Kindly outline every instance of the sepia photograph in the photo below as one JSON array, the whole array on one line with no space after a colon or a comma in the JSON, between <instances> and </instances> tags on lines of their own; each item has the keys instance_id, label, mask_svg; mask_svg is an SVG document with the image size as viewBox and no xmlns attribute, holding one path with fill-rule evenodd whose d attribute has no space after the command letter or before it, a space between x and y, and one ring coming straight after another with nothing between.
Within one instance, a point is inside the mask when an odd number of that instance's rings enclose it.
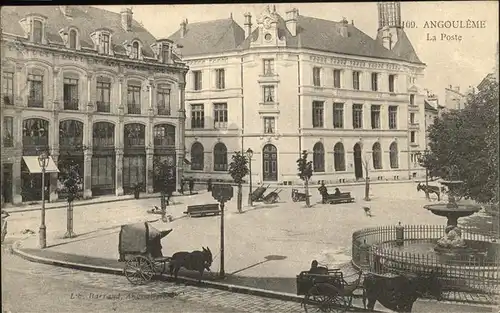
<instances>
[{"instance_id":1,"label":"sepia photograph","mask_svg":"<svg viewBox=\"0 0 500 313\"><path fill-rule=\"evenodd\" d=\"M349 312L500 313L499 102L499 1L376 1L371 2L147 4L56 5L48 3L1 6L1 93L0 97L1 213L1 273L2 313L165 312L254 313Z\"/></svg>"}]
</instances>

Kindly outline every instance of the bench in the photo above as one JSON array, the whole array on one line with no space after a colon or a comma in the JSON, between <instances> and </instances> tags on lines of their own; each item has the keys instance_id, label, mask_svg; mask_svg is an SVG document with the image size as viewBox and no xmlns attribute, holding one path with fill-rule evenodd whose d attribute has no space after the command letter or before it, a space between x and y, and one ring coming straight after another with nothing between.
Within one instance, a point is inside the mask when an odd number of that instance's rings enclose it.
<instances>
[{"instance_id":1,"label":"bench","mask_svg":"<svg viewBox=\"0 0 500 313\"><path fill-rule=\"evenodd\" d=\"M219 204L215 203L213 204L191 205L187 207L187 211L183 212L183 213L188 215L190 217L196 216L200 216L202 217L208 215L219 215L220 213Z\"/></svg>"},{"instance_id":2,"label":"bench","mask_svg":"<svg viewBox=\"0 0 500 313\"><path fill-rule=\"evenodd\" d=\"M331 195L328 196L327 203L331 204L348 203L354 202L354 198L351 196L350 192L341 192L339 196Z\"/></svg>"}]
</instances>

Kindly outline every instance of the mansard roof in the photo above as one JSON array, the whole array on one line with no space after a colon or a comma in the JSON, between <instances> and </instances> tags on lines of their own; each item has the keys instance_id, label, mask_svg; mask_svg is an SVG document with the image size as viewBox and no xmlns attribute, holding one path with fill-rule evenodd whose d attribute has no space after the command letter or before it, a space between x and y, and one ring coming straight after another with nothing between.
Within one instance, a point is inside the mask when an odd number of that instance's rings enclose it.
<instances>
[{"instance_id":1,"label":"mansard roof","mask_svg":"<svg viewBox=\"0 0 500 313\"><path fill-rule=\"evenodd\" d=\"M314 50L350 55L407 61L413 63L423 64L417 56L408 38L401 28L399 37L400 39L393 50L386 49L379 40L372 38L351 24L347 24L348 37L344 37L338 32L343 23L318 18L299 15L297 22L297 35L293 37L288 30L284 19L276 12L278 32L278 36L286 39L286 46L293 48L304 48ZM254 29L249 37L245 38L244 30L232 19L226 19L188 24L185 38L180 38L180 29L168 38L182 45L182 56L188 56L201 55L238 50L245 50L250 48L250 42L256 39L259 35L258 29Z\"/></svg>"},{"instance_id":2,"label":"mansard roof","mask_svg":"<svg viewBox=\"0 0 500 313\"><path fill-rule=\"evenodd\" d=\"M71 17L66 17L61 11L58 6L3 6L1 12L1 20L2 32L24 37L24 31L19 21L34 12L47 18L46 25L46 37L50 44L64 44L59 32L61 29L72 26L78 30L82 48L95 48L90 35L100 29L109 29L112 33L112 43L114 52L121 53L125 53L125 49L122 44L126 41L130 42L138 37L143 44L143 55L146 57L155 57L150 45L156 42L155 37L136 21L132 21L131 31L127 32L122 27L120 14L97 8L90 6L68 6L71 10Z\"/></svg>"}]
</instances>

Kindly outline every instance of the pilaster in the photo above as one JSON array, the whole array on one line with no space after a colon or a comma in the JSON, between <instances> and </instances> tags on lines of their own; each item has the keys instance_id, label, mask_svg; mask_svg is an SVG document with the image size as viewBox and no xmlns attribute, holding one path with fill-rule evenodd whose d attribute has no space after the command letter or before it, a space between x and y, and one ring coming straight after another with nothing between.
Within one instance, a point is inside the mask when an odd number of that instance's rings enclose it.
<instances>
[{"instance_id":1,"label":"pilaster","mask_svg":"<svg viewBox=\"0 0 500 313\"><path fill-rule=\"evenodd\" d=\"M115 148L116 162L115 184L116 192L115 191L116 196L122 196L124 193L122 176L123 178L123 149L117 148Z\"/></svg>"},{"instance_id":2,"label":"pilaster","mask_svg":"<svg viewBox=\"0 0 500 313\"><path fill-rule=\"evenodd\" d=\"M57 193L58 185L58 173L50 173L49 175L50 185L49 202L54 202L58 200L58 191ZM55 164L58 164L59 153L59 149L58 148L56 149L52 149L51 154L51 156Z\"/></svg>"},{"instance_id":3,"label":"pilaster","mask_svg":"<svg viewBox=\"0 0 500 313\"><path fill-rule=\"evenodd\" d=\"M87 112L94 112L95 108L94 103L95 103L95 99L93 95L92 90L95 90L94 85L94 73L89 71L88 71L86 75L87 81ZM92 126L92 123L88 125Z\"/></svg>"},{"instance_id":4,"label":"pilaster","mask_svg":"<svg viewBox=\"0 0 500 313\"><path fill-rule=\"evenodd\" d=\"M146 149L146 192L149 193L153 193L154 189L154 151L153 147L149 146Z\"/></svg>"},{"instance_id":5,"label":"pilaster","mask_svg":"<svg viewBox=\"0 0 500 313\"><path fill-rule=\"evenodd\" d=\"M22 188L21 171L21 167L22 157L23 156L19 155L15 157L13 165L13 187L12 191L13 197L13 204L21 204L22 202Z\"/></svg>"},{"instance_id":6,"label":"pilaster","mask_svg":"<svg viewBox=\"0 0 500 313\"><path fill-rule=\"evenodd\" d=\"M87 199L92 198L91 181L91 177L92 155L92 151L91 149L88 149L84 150L84 188L83 195L84 199Z\"/></svg>"},{"instance_id":7,"label":"pilaster","mask_svg":"<svg viewBox=\"0 0 500 313\"><path fill-rule=\"evenodd\" d=\"M185 121L186 117L185 106L185 83L179 83L179 96L180 108L178 112L179 123L177 125L177 138L176 142L178 142L177 147L178 154L177 179L177 189L180 189L180 182L183 175L184 162L185 148Z\"/></svg>"},{"instance_id":8,"label":"pilaster","mask_svg":"<svg viewBox=\"0 0 500 313\"><path fill-rule=\"evenodd\" d=\"M53 103L52 108L54 112L63 108L63 88L60 88L63 86L63 82L61 80L62 75L61 68L57 66L53 68Z\"/></svg>"}]
</instances>

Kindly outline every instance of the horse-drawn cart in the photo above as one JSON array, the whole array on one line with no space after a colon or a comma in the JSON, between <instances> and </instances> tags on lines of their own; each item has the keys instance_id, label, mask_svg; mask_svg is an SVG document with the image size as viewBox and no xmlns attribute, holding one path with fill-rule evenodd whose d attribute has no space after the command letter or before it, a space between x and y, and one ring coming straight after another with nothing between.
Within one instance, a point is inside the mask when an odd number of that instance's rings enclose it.
<instances>
[{"instance_id":1,"label":"horse-drawn cart","mask_svg":"<svg viewBox=\"0 0 500 313\"><path fill-rule=\"evenodd\" d=\"M148 222L122 225L119 237L119 246L120 262L125 262L124 273L129 282L135 285L143 284L148 282L156 275L160 275L166 272L167 264L171 261L171 257L163 257L162 252L161 239L168 235L173 230L160 231L147 223Z\"/></svg>"},{"instance_id":2,"label":"horse-drawn cart","mask_svg":"<svg viewBox=\"0 0 500 313\"><path fill-rule=\"evenodd\" d=\"M252 201L257 202L263 201L263 196L267 189L268 189L269 185L266 187L264 187L263 185L259 187L252 192L251 197Z\"/></svg>"},{"instance_id":3,"label":"horse-drawn cart","mask_svg":"<svg viewBox=\"0 0 500 313\"><path fill-rule=\"evenodd\" d=\"M311 195L307 195L306 197L306 193L299 192L299 190L297 189L292 189L292 195L291 193L292 200L293 202L297 202L306 201L307 196L308 197L311 197Z\"/></svg>"},{"instance_id":4,"label":"horse-drawn cart","mask_svg":"<svg viewBox=\"0 0 500 313\"><path fill-rule=\"evenodd\" d=\"M304 297L302 304L306 312L344 312L352 307L352 300L354 291L360 286L361 278L361 271L358 278L353 283L348 283L344 278L343 272L339 269L325 269L325 274L315 274L308 271L303 271L296 277L297 291L297 295L303 295Z\"/></svg>"},{"instance_id":5,"label":"horse-drawn cart","mask_svg":"<svg viewBox=\"0 0 500 313\"><path fill-rule=\"evenodd\" d=\"M283 190L274 189L276 190L274 190L268 194L269 195L264 196L262 201L266 204L272 204L278 202L279 198L279 193Z\"/></svg>"}]
</instances>

